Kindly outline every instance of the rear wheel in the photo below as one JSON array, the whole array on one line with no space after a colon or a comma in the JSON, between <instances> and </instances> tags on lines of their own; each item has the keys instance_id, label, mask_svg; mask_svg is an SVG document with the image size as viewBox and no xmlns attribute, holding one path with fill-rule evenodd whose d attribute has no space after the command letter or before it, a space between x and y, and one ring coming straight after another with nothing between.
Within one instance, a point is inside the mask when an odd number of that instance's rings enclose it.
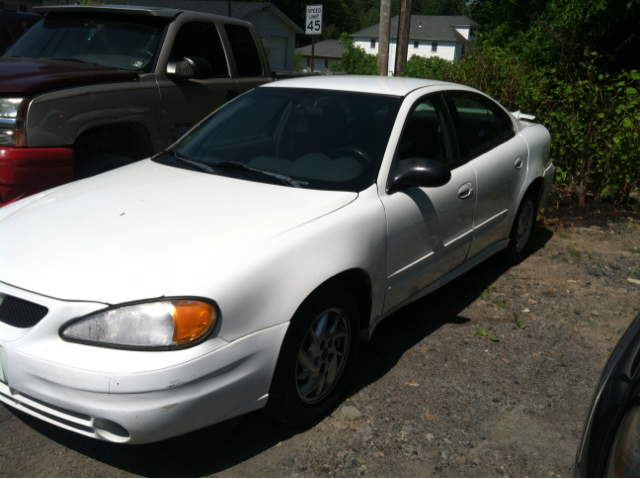
<instances>
[{"instance_id":1,"label":"rear wheel","mask_svg":"<svg viewBox=\"0 0 640 479\"><path fill-rule=\"evenodd\" d=\"M516 215L509 239L509 244L505 251L505 256L507 260L513 264L518 264L527 256L531 238L535 224L537 198L534 192L528 192L522 201Z\"/></svg>"},{"instance_id":2,"label":"rear wheel","mask_svg":"<svg viewBox=\"0 0 640 479\"><path fill-rule=\"evenodd\" d=\"M266 408L267 413L278 421L295 426L300 426L317 421L333 409L343 394L355 362L359 339L358 334L359 315L355 300L349 293L332 289L316 295L305 302L293 318L282 347L274 375Z\"/></svg>"}]
</instances>

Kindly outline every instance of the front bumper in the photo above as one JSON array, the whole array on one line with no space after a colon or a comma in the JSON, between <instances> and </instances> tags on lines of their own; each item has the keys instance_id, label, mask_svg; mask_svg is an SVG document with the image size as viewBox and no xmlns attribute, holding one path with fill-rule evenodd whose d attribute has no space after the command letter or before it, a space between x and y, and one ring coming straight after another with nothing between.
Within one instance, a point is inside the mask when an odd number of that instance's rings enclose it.
<instances>
[{"instance_id":1,"label":"front bumper","mask_svg":"<svg viewBox=\"0 0 640 479\"><path fill-rule=\"evenodd\" d=\"M69 182L73 180L73 150L69 148L24 148L0 147L0 207L22 198Z\"/></svg>"},{"instance_id":2,"label":"front bumper","mask_svg":"<svg viewBox=\"0 0 640 479\"><path fill-rule=\"evenodd\" d=\"M17 296L16 291L21 292L21 298L49 307L49 313L35 326L26 331L0 322L0 355L3 371L0 377L0 400L6 404L50 423L86 436L113 442L135 444L152 442L183 434L262 407L266 404L272 376L288 322L262 330L229 343L216 336L192 348L175 351L131 351L111 349L65 342L56 333L69 303L41 297L1 284L2 293ZM98 303L74 303L73 317L77 317L78 312L100 309Z\"/></svg>"}]
</instances>

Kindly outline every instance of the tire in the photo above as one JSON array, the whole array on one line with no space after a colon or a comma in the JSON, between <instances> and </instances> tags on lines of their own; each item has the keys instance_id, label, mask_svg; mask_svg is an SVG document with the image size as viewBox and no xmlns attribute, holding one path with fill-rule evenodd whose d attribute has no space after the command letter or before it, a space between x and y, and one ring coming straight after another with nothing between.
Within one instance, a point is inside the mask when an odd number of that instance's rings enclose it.
<instances>
[{"instance_id":1,"label":"tire","mask_svg":"<svg viewBox=\"0 0 640 479\"><path fill-rule=\"evenodd\" d=\"M86 178L100 174L132 163L137 161L127 157L115 154L101 154L86 158L74 169L74 179L77 180Z\"/></svg>"},{"instance_id":2,"label":"tire","mask_svg":"<svg viewBox=\"0 0 640 479\"><path fill-rule=\"evenodd\" d=\"M504 258L510 263L514 265L518 264L528 256L528 251L532 234L535 226L537 197L533 191L527 192L520 205L516 214L509 238L509 243L507 247L504 251Z\"/></svg>"},{"instance_id":3,"label":"tire","mask_svg":"<svg viewBox=\"0 0 640 479\"><path fill-rule=\"evenodd\" d=\"M283 342L269 393L269 398L265 411L275 420L293 426L303 426L317 421L333 410L341 398L345 390L356 359L359 340L359 317L357 305L353 297L347 292L335 289L326 289L315 294L305 301L293 318Z\"/></svg>"}]
</instances>

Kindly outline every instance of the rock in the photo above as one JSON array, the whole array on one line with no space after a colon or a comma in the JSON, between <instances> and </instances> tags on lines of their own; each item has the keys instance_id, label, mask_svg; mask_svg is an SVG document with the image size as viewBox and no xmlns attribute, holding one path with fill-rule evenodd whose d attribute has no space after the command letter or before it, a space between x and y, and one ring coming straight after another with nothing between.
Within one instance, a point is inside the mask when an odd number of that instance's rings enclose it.
<instances>
[{"instance_id":1,"label":"rock","mask_svg":"<svg viewBox=\"0 0 640 479\"><path fill-rule=\"evenodd\" d=\"M346 406L341 409L341 414L342 418L348 421L354 420L358 418L362 417L362 413L356 408L352 406Z\"/></svg>"},{"instance_id":2,"label":"rock","mask_svg":"<svg viewBox=\"0 0 640 479\"><path fill-rule=\"evenodd\" d=\"M436 439L435 438L434 434L430 433L427 433L426 435L426 439L429 441L434 440L432 439Z\"/></svg>"},{"instance_id":3,"label":"rock","mask_svg":"<svg viewBox=\"0 0 640 479\"><path fill-rule=\"evenodd\" d=\"M286 465L288 466L292 466L294 463L294 459L292 458L288 458L285 462Z\"/></svg>"},{"instance_id":4,"label":"rock","mask_svg":"<svg viewBox=\"0 0 640 479\"><path fill-rule=\"evenodd\" d=\"M521 311L524 313L528 313L531 311L527 308L525 308Z\"/></svg>"},{"instance_id":5,"label":"rock","mask_svg":"<svg viewBox=\"0 0 640 479\"><path fill-rule=\"evenodd\" d=\"M599 316L599 315L598 311L594 310L595 311L591 311L591 314L594 316Z\"/></svg>"},{"instance_id":6,"label":"rock","mask_svg":"<svg viewBox=\"0 0 640 479\"><path fill-rule=\"evenodd\" d=\"M466 461L466 459L464 455L462 455L458 457L457 456L456 461L457 461L462 464L464 464Z\"/></svg>"},{"instance_id":7,"label":"rock","mask_svg":"<svg viewBox=\"0 0 640 479\"><path fill-rule=\"evenodd\" d=\"M443 458L445 460L449 460L451 453L447 450L446 449L441 452L442 459Z\"/></svg>"}]
</instances>

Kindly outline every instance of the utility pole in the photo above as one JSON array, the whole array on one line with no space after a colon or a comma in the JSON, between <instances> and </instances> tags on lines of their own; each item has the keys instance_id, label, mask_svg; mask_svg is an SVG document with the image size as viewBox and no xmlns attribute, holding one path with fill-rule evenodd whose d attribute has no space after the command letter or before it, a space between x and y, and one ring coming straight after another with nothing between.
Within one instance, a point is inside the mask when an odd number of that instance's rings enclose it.
<instances>
[{"instance_id":1,"label":"utility pole","mask_svg":"<svg viewBox=\"0 0 640 479\"><path fill-rule=\"evenodd\" d=\"M388 76L389 68L388 61L389 63L389 43L390 21L390 12L391 0L381 0L380 7L379 39L378 58L378 76Z\"/></svg>"},{"instance_id":2,"label":"utility pole","mask_svg":"<svg viewBox=\"0 0 640 479\"><path fill-rule=\"evenodd\" d=\"M397 46L396 52L395 73L396 76L402 76L405 71L407 61L409 36L411 19L411 0L402 0L399 20Z\"/></svg>"}]
</instances>

